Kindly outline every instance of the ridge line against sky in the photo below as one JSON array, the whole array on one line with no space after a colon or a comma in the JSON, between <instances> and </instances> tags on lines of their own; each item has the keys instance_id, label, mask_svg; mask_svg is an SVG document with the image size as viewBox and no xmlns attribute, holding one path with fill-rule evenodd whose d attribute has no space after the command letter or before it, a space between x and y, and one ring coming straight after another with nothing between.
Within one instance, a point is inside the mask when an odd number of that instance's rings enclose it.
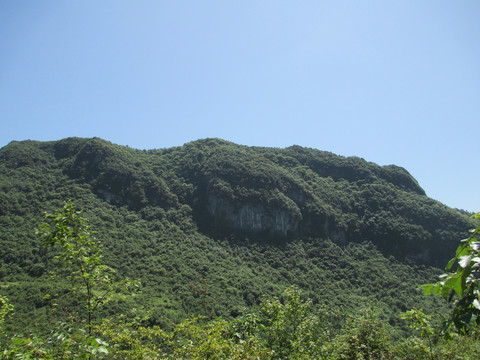
<instances>
[{"instance_id":1,"label":"ridge line against sky","mask_svg":"<svg viewBox=\"0 0 480 360\"><path fill-rule=\"evenodd\" d=\"M406 168L431 197L453 207L474 211L480 210L480 194L474 181L480 177L479 161L475 151L476 135L480 127L480 1L421 1L384 2L380 1L309 1L293 2L276 0L232 2L218 1L135 1L34 2L20 0L0 2L0 147L14 140L58 140L69 136L99 137L117 144L143 149L173 147L201 138L216 137L247 146L287 147L294 144L328 151L345 156L357 156L381 165L394 164Z\"/></svg>"}]
</instances>

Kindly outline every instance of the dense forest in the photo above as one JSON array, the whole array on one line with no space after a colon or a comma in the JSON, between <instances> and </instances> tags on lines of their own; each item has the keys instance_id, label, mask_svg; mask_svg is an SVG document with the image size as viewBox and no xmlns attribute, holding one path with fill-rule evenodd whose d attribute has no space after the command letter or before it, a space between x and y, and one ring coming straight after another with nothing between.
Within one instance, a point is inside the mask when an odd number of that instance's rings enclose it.
<instances>
[{"instance_id":1,"label":"dense forest","mask_svg":"<svg viewBox=\"0 0 480 360\"><path fill-rule=\"evenodd\" d=\"M50 142L25 141L12 142L0 150L0 344L4 358L217 359L416 359L479 358L480 348L475 331L442 332L442 325L449 317L453 307L440 296L425 296L419 285L436 282L461 242L478 223L466 212L450 208L428 197L418 183L405 169L394 165L380 166L355 157L343 157L328 152L296 146L283 149L242 146L218 139L197 140L179 147L154 150L137 150L98 139L69 138Z\"/></svg>"}]
</instances>

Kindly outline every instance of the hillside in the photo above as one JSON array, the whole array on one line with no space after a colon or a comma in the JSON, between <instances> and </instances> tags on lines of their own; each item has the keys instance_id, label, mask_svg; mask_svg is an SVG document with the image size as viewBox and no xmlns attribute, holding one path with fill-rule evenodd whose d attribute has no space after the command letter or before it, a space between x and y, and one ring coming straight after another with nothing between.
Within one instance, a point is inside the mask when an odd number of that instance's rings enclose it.
<instances>
[{"instance_id":1,"label":"hillside","mask_svg":"<svg viewBox=\"0 0 480 360\"><path fill-rule=\"evenodd\" d=\"M376 303L393 326L399 325L398 312L414 307L442 308L438 299L425 297L417 291L416 285L433 280L473 223L466 215L429 198L414 178L404 169L393 165L380 166L355 157L341 157L328 152L296 146L283 149L241 146L218 139L199 140L174 148L144 151L116 145L101 139L70 138L51 142L24 141L11 143L0 150L0 290L14 301L21 318L13 327L29 323L28 316L34 313L41 328L48 321L45 309L51 305L42 297L52 286L47 280L49 255L40 245L34 231L44 214L60 208L65 200L70 199L85 212L104 247L105 261L122 275L141 280L141 292L134 297L119 299L109 307L110 314L135 308L146 316L151 324L167 324L194 313L235 317L247 307L257 305L263 295L278 295L288 285L297 284L316 305L332 305L355 308L364 303Z\"/></svg>"}]
</instances>

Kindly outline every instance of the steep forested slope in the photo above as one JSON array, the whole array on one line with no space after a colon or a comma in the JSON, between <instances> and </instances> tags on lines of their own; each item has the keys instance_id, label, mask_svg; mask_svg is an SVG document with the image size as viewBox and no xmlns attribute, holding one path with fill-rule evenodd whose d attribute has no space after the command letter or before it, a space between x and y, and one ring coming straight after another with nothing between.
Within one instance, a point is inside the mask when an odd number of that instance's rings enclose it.
<instances>
[{"instance_id":1,"label":"steep forested slope","mask_svg":"<svg viewBox=\"0 0 480 360\"><path fill-rule=\"evenodd\" d=\"M416 284L434 280L439 270L431 266L443 265L467 230L473 226L467 216L427 197L421 187L405 169L394 166L379 166L359 158L345 158L327 152L295 146L282 149L241 146L217 139L199 140L177 148L143 151L115 145L100 139L70 138L53 142L13 142L0 150L0 290L16 302L17 312L24 315L16 324L29 323L26 314L35 314L40 324L50 316L45 310L51 305L43 296L53 286L46 281L49 268L49 254L40 245L33 231L45 213L58 208L69 198L84 211L104 246L105 261L123 275L142 281L141 292L134 297L119 298L107 308L110 313L134 308L146 315L151 323L167 324L192 313L210 315L237 316L245 307L257 304L262 295L277 295L288 285L296 284L316 303L354 308L366 302L376 302L393 325L398 322L397 312L413 307L431 308L436 300L424 297L416 291Z\"/></svg>"}]
</instances>

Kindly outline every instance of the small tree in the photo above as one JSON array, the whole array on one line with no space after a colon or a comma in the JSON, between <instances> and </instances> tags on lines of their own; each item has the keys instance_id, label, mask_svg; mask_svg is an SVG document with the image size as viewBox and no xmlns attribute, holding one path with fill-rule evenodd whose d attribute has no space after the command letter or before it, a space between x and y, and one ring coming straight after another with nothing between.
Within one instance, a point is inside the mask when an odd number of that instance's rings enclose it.
<instances>
[{"instance_id":1,"label":"small tree","mask_svg":"<svg viewBox=\"0 0 480 360\"><path fill-rule=\"evenodd\" d=\"M415 331L420 337L416 337L410 338L405 341L406 347L406 351L411 355L415 352L419 357L421 356L433 360L435 357L434 345L436 332L434 328L431 324L432 315L426 315L422 309L411 309L400 315L402 319L408 322L410 328Z\"/></svg>"},{"instance_id":2,"label":"small tree","mask_svg":"<svg viewBox=\"0 0 480 360\"><path fill-rule=\"evenodd\" d=\"M459 333L469 333L471 330L480 328L480 242L478 238L480 231L480 226L475 229L471 230L471 235L458 246L455 257L450 260L445 269L449 272L456 264L456 271L444 274L440 276L441 280L434 284L429 284L423 285L426 296L432 292L436 295L441 295L449 302L453 302L454 306L451 318L446 324L444 331L449 330L453 324ZM471 216L476 219L480 219L480 213Z\"/></svg>"},{"instance_id":3,"label":"small tree","mask_svg":"<svg viewBox=\"0 0 480 360\"><path fill-rule=\"evenodd\" d=\"M392 357L390 340L387 331L382 322L378 319L378 315L374 309L362 309L359 315L354 316L350 315L347 319L343 333L334 340L334 358L345 360L378 360L391 359Z\"/></svg>"},{"instance_id":4,"label":"small tree","mask_svg":"<svg viewBox=\"0 0 480 360\"><path fill-rule=\"evenodd\" d=\"M295 285L285 289L283 299L274 298L272 299L264 298L258 308L236 320L234 326L240 339L246 340L254 338L267 349L274 351L273 359L285 359L314 358L322 353L322 346L326 340L327 334L322 327L320 316L324 315L314 313L313 305L311 300L301 300L300 291Z\"/></svg>"},{"instance_id":5,"label":"small tree","mask_svg":"<svg viewBox=\"0 0 480 360\"><path fill-rule=\"evenodd\" d=\"M79 294L83 300L86 313L86 321L89 336L92 335L94 313L107 299L111 294L114 287L114 269L102 264L101 245L99 241L95 239L94 232L89 229L87 221L82 215L82 211L77 211L71 201L67 201L61 210L46 216L46 221L40 225L38 231L45 246L59 248L60 252L56 256L60 263L67 268L67 278L72 281L74 292Z\"/></svg>"}]
</instances>

